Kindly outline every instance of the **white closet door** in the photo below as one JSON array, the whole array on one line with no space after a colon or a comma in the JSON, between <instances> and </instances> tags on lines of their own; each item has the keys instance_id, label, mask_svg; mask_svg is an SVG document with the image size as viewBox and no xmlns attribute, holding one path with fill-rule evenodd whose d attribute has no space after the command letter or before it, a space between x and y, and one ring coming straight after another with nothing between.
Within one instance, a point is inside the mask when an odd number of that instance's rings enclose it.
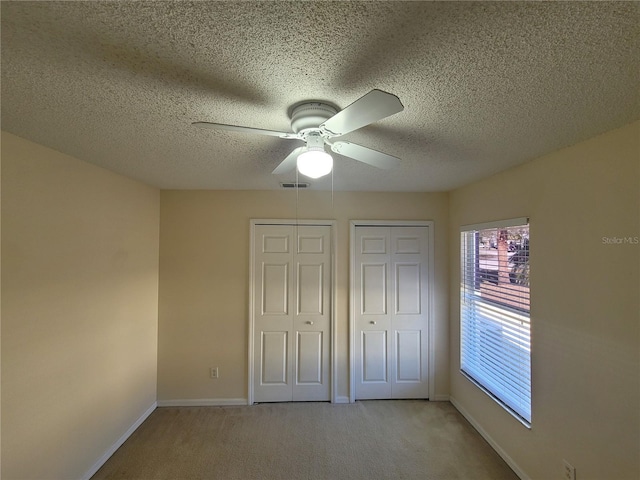
<instances>
[{"instance_id":1,"label":"white closet door","mask_svg":"<svg viewBox=\"0 0 640 480\"><path fill-rule=\"evenodd\" d=\"M330 227L324 226L256 225L254 233L254 334L254 402L330 400L330 379L329 375L330 353Z\"/></svg>"},{"instance_id":2,"label":"white closet door","mask_svg":"<svg viewBox=\"0 0 640 480\"><path fill-rule=\"evenodd\" d=\"M356 399L377 399L392 398L390 371L390 360L393 354L389 340L389 334L392 330L389 302L390 229L383 227L356 227L356 262L354 299L356 316L355 320L356 330L355 334L356 354Z\"/></svg>"},{"instance_id":3,"label":"white closet door","mask_svg":"<svg viewBox=\"0 0 640 480\"><path fill-rule=\"evenodd\" d=\"M392 311L393 349L393 356L391 363L392 398L428 398L428 319L427 315L428 287L428 243L427 227L392 227L391 232L391 248L390 263L392 267L391 276L393 307Z\"/></svg>"},{"instance_id":4,"label":"white closet door","mask_svg":"<svg viewBox=\"0 0 640 480\"><path fill-rule=\"evenodd\" d=\"M355 228L355 290L353 294L355 317L355 351L356 399L411 398L428 398L428 329L427 314L428 242L427 227L359 227Z\"/></svg>"}]
</instances>

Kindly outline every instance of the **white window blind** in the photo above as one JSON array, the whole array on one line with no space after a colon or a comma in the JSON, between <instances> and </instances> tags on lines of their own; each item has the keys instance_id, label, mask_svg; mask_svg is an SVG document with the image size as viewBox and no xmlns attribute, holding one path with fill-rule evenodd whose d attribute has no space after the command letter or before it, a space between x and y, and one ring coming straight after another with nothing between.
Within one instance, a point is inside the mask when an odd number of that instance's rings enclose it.
<instances>
[{"instance_id":1,"label":"white window blind","mask_svg":"<svg viewBox=\"0 0 640 480\"><path fill-rule=\"evenodd\" d=\"M470 379L527 425L531 423L531 359L529 275L529 227L526 219L464 227L461 236L461 370Z\"/></svg>"}]
</instances>

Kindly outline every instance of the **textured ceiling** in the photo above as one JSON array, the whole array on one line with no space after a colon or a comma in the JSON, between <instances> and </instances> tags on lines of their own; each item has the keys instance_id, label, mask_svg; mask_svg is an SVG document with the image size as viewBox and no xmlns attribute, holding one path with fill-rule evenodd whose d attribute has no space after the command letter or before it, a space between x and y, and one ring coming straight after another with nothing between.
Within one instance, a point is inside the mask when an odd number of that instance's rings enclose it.
<instances>
[{"instance_id":1,"label":"textured ceiling","mask_svg":"<svg viewBox=\"0 0 640 480\"><path fill-rule=\"evenodd\" d=\"M640 118L640 4L633 2L474 2L128 2L1 2L2 129L78 158L162 188L189 189L273 189L296 175L273 176L271 172L299 142L227 131L201 130L190 125L195 120L289 131L288 107L305 99L325 100L343 108L375 87L399 96L406 110L341 138L402 158L401 167L386 172L335 154L335 190L440 191L454 188ZM315 189L331 189L331 177L310 182Z\"/></svg>"}]
</instances>

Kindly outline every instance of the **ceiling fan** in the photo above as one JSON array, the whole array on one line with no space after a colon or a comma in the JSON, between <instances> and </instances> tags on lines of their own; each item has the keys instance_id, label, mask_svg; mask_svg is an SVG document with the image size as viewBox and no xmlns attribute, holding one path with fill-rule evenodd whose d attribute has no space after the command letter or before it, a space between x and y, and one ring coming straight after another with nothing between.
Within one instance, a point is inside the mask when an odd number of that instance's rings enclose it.
<instances>
[{"instance_id":1,"label":"ceiling fan","mask_svg":"<svg viewBox=\"0 0 640 480\"><path fill-rule=\"evenodd\" d=\"M300 173L311 178L318 178L331 172L333 165L333 158L325 150L325 144L329 145L332 151L378 168L387 169L393 168L399 162L399 158L359 145L345 141L333 141L333 137L339 137L355 130L402 111L404 107L397 96L380 90L374 89L340 111L334 106L324 102L307 100L294 105L290 111L291 126L292 132L284 132L208 122L192 122L196 127L251 133L304 141L306 145L297 147L273 170L273 174L285 174L297 167Z\"/></svg>"}]
</instances>

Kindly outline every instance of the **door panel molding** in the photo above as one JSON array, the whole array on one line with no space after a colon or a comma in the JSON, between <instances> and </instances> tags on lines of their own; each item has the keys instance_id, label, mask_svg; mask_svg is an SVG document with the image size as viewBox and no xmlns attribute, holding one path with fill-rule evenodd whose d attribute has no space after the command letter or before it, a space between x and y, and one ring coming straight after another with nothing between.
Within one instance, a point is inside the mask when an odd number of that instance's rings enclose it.
<instances>
[{"instance_id":1,"label":"door panel molding","mask_svg":"<svg viewBox=\"0 0 640 480\"><path fill-rule=\"evenodd\" d=\"M362 352L363 356L368 361L361 363L363 383L376 383L388 381L387 370L387 359L386 355L387 345L387 332L383 330L371 330L367 331L362 331ZM375 343L379 344L376 346L372 345ZM378 355L378 351L383 354Z\"/></svg>"},{"instance_id":2,"label":"door panel molding","mask_svg":"<svg viewBox=\"0 0 640 480\"><path fill-rule=\"evenodd\" d=\"M294 274L297 279L300 267L308 267L304 273L317 276L318 287L329 277L328 305L329 325L328 337L307 335L303 328L288 339L288 348L295 348L292 354L297 355L299 342L312 346L317 345L319 356L324 350L328 341L328 369L322 372L294 360L296 371L290 373L293 382L301 388L317 388L318 383L329 381L330 401L334 403L345 403L345 397L337 398L337 375L335 370L337 366L337 353L335 348L337 335L335 305L337 282L337 257L336 252L337 222L333 220L250 219L249 292L247 404L252 405L255 401L255 379L262 380L265 371L257 370L255 359L256 341L255 315L257 315L255 302L262 302L261 308L265 307L264 290L256 296L256 276L264 274L260 270L256 271L255 265L257 248L264 252L288 254L293 249L302 259L294 265ZM289 242L277 235L273 236L259 244L255 234L257 225L288 226L316 226L331 227L327 242L313 235L301 235L297 241ZM313 299L318 296L317 287L315 292L306 292L301 296L296 295L291 312L318 310L317 302L321 302L321 310L324 303L323 298ZM305 261L304 257L310 258L307 254L323 253L328 250L330 257L328 269L319 268L311 262ZM275 379L273 369L267 374L270 380ZM293 365L286 365L284 369L290 369ZM293 401L299 400L294 393ZM287 278L287 282L297 280ZM269 309L273 308L273 304L269 303Z\"/></svg>"},{"instance_id":3,"label":"door panel molding","mask_svg":"<svg viewBox=\"0 0 640 480\"><path fill-rule=\"evenodd\" d=\"M420 291L422 287L420 279L420 264L414 262L410 263L396 263L395 267L395 313L405 315L421 315L421 300ZM411 283L416 286L410 290L402 287L408 279L407 283Z\"/></svg>"},{"instance_id":4,"label":"door panel molding","mask_svg":"<svg viewBox=\"0 0 640 480\"><path fill-rule=\"evenodd\" d=\"M296 351L301 352L302 350L315 353L315 361L311 362L307 362L308 358L305 359L302 355L298 354L298 360L296 366L296 373L295 380L297 385L320 385L322 382L322 374L323 336L323 332L309 332L299 331L297 334L297 340Z\"/></svg>"},{"instance_id":5,"label":"door panel molding","mask_svg":"<svg viewBox=\"0 0 640 480\"><path fill-rule=\"evenodd\" d=\"M288 350L288 332L284 331L275 331L271 332L262 332L261 338L262 344L261 350L263 353L261 361L261 368L260 383L263 385L281 385L286 383L287 371L287 357L286 353ZM286 352L279 358L267 354L272 351L277 352Z\"/></svg>"},{"instance_id":6,"label":"door panel molding","mask_svg":"<svg viewBox=\"0 0 640 480\"><path fill-rule=\"evenodd\" d=\"M262 298L262 313L274 315L288 315L288 303L289 277L288 272L289 266L287 263L271 264L264 263L262 267L262 282L263 286L261 298Z\"/></svg>"},{"instance_id":7,"label":"door panel molding","mask_svg":"<svg viewBox=\"0 0 640 480\"><path fill-rule=\"evenodd\" d=\"M361 272L361 315L383 315L387 313L387 308L386 295L380 300L374 298L370 301L371 296L367 293L374 291L378 288L382 289L386 292L387 265L384 263L380 264L374 263L370 263L366 265L362 265Z\"/></svg>"},{"instance_id":8,"label":"door panel molding","mask_svg":"<svg viewBox=\"0 0 640 480\"><path fill-rule=\"evenodd\" d=\"M323 315L324 293L323 295L324 275L323 264L314 264L297 262L297 289L298 293L297 304L297 311L298 315L305 314L310 314ZM306 283L306 287L302 286Z\"/></svg>"},{"instance_id":9,"label":"door panel molding","mask_svg":"<svg viewBox=\"0 0 640 480\"><path fill-rule=\"evenodd\" d=\"M413 331L409 330L403 331L396 331L396 344L398 347L395 352L396 358L397 371L396 375L398 383L412 383L419 382L421 377L421 332L418 330Z\"/></svg>"},{"instance_id":10,"label":"door panel molding","mask_svg":"<svg viewBox=\"0 0 640 480\"><path fill-rule=\"evenodd\" d=\"M363 352L356 352L356 336L365 334L356 330L355 319L357 313L365 313L355 311L357 303L364 310L364 297L361 302L356 302L356 275L362 280L363 273L356 262L356 250L359 249L368 253L391 254L401 257L406 254L406 265L416 265L411 257L419 253L419 243L412 235L403 235L396 237L394 242L390 237L388 246L383 237L369 235L357 242L356 227L427 227L427 270L426 274L427 290L426 306L415 302L420 296L414 299L406 297L390 308L401 311L400 315L409 317L419 314L426 308L426 328L428 360L427 364L429 398L435 395L435 371L434 324L433 317L434 301L434 225L434 221L358 220L351 220L350 225L350 291L349 336L350 349L349 360L350 381L349 386L349 402L353 404L356 400L356 356ZM420 348L415 352L405 358L399 358L399 352L388 352L397 359L396 368L401 369L397 373L402 380L398 383L408 384L415 383L414 377L421 367ZM425 340L420 335L412 337L405 332L404 344L416 345ZM372 334L376 326L365 331ZM398 332L389 332L395 338ZM413 301L413 308L407 308ZM359 372L363 379L364 372ZM394 276L400 272L394 271ZM418 272L419 278L423 276Z\"/></svg>"}]
</instances>

